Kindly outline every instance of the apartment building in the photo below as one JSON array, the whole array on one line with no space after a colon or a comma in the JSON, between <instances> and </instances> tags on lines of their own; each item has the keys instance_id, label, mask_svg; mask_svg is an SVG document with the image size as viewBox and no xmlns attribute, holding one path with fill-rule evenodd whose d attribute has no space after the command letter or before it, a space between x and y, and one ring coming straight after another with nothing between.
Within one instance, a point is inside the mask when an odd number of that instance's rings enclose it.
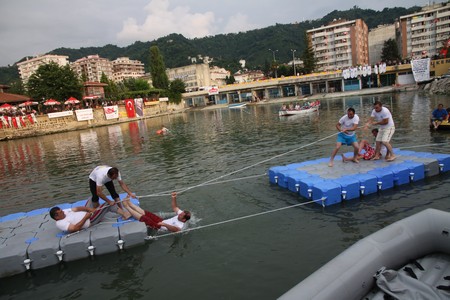
<instances>
[{"instance_id":1,"label":"apartment building","mask_svg":"<svg viewBox=\"0 0 450 300\"><path fill-rule=\"evenodd\" d=\"M71 64L72 70L81 78L85 81L90 82L100 82L103 72L109 79L113 79L113 64L109 59L99 57L99 55L91 55L77 60Z\"/></svg>"},{"instance_id":2,"label":"apartment building","mask_svg":"<svg viewBox=\"0 0 450 300\"><path fill-rule=\"evenodd\" d=\"M181 79L185 83L186 91L196 91L202 88L207 87L212 85L209 64L205 63L201 64L193 64L181 67L168 69L166 71L168 77L170 81L177 79Z\"/></svg>"},{"instance_id":3,"label":"apartment building","mask_svg":"<svg viewBox=\"0 0 450 300\"><path fill-rule=\"evenodd\" d=\"M349 21L339 19L332 22L329 25L307 31L308 38L315 52L315 56L317 60L317 71L329 71L346 68L359 65L366 65L369 63L368 42L368 28L365 22L361 19Z\"/></svg>"},{"instance_id":4,"label":"apartment building","mask_svg":"<svg viewBox=\"0 0 450 300\"><path fill-rule=\"evenodd\" d=\"M20 76L23 83L26 84L28 81L31 75L35 73L38 68L43 65L53 62L60 66L64 66L68 64L68 56L54 55L49 54L47 55L42 55L31 58L28 58L24 61L17 64Z\"/></svg>"},{"instance_id":5,"label":"apartment building","mask_svg":"<svg viewBox=\"0 0 450 300\"><path fill-rule=\"evenodd\" d=\"M440 3L427 6L424 6L420 12L400 17L400 24L401 52L402 58L411 58L432 57L439 54L439 52L442 47L450 38L450 3Z\"/></svg>"},{"instance_id":6,"label":"apartment building","mask_svg":"<svg viewBox=\"0 0 450 300\"><path fill-rule=\"evenodd\" d=\"M226 78L229 77L230 77L230 71L226 70L227 69L216 67L218 66L214 66L210 68L210 71L211 85L220 86L226 85Z\"/></svg>"},{"instance_id":7,"label":"apartment building","mask_svg":"<svg viewBox=\"0 0 450 300\"><path fill-rule=\"evenodd\" d=\"M113 61L112 60L113 72L113 81L118 82L125 80L123 79L136 78L142 78L145 74L144 65L141 61L137 60L131 60L127 57L120 57Z\"/></svg>"}]
</instances>

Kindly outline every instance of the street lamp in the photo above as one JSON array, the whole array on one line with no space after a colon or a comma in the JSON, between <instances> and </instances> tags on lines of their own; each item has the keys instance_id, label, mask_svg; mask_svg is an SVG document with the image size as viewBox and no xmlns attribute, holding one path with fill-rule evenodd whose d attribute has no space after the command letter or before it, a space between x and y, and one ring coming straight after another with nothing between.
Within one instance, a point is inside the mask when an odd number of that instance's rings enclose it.
<instances>
[{"instance_id":1,"label":"street lamp","mask_svg":"<svg viewBox=\"0 0 450 300\"><path fill-rule=\"evenodd\" d=\"M293 60L293 66L294 76L296 76L296 72L295 61L295 55L294 55L296 51L296 49L291 49Z\"/></svg>"},{"instance_id":2,"label":"street lamp","mask_svg":"<svg viewBox=\"0 0 450 300\"><path fill-rule=\"evenodd\" d=\"M275 76L277 79L277 70L276 63L275 52L278 52L278 50L277 50L267 49L272 52L273 56L273 60L275 71Z\"/></svg>"}]
</instances>

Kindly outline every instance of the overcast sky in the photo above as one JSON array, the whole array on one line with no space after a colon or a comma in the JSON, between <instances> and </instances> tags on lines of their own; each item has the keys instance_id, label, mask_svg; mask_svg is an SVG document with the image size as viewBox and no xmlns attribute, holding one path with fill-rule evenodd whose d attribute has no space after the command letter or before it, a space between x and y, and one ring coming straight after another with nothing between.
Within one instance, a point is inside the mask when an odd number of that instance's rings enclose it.
<instances>
[{"instance_id":1,"label":"overcast sky","mask_svg":"<svg viewBox=\"0 0 450 300\"><path fill-rule=\"evenodd\" d=\"M400 6L408 8L415 5L422 6L429 2L422 0L404 0L400 1L384 0L361 0L357 1L315 0L311 2L303 0L164 0L134 0L130 1L118 0L3 0L0 4L0 66L5 66L16 62L25 56L33 56L46 53L59 47L76 48L114 44L122 47L129 45L136 41L150 41L172 33L179 33L188 38L243 31L275 25L276 23L285 24L320 18L334 10L347 10L355 5L364 9L381 10L386 7Z\"/></svg>"}]
</instances>

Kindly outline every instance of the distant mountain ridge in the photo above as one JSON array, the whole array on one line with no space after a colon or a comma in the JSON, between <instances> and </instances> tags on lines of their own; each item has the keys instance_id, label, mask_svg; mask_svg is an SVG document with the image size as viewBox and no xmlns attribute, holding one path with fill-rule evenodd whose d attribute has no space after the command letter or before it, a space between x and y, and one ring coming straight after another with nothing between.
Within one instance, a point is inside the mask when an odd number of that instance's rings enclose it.
<instances>
[{"instance_id":1,"label":"distant mountain ridge","mask_svg":"<svg viewBox=\"0 0 450 300\"><path fill-rule=\"evenodd\" d=\"M415 6L408 8L397 7L393 8L386 8L381 11L377 11L369 9L364 9L354 6L353 8L345 11L334 10L320 19L307 21L291 24L278 24L264 28L252 30L245 32L222 34L200 38L188 39L180 34L173 34L150 41L144 42L138 41L126 47L120 47L110 44L100 47L83 47L79 49L61 48L53 50L48 54L67 55L71 62L86 56L97 54L101 57L113 60L119 57L126 57L143 61L148 72L149 47L156 44L162 53L167 68L178 67L191 64L190 57L207 56L213 59L212 64L234 71L240 68L239 59L245 59L249 69L262 69L266 63L272 60L273 53L267 49L276 50L276 60L283 63L293 60L291 49L296 49L295 56L299 57L305 48L304 39L305 31L313 28L317 28L339 18L349 20L360 18L364 20L370 29L375 28L379 25L390 24L401 16L420 11L421 7ZM20 78L17 69L18 68L14 65L9 67L0 67L0 84L8 84ZM197 57L197 62L201 61Z\"/></svg>"}]
</instances>

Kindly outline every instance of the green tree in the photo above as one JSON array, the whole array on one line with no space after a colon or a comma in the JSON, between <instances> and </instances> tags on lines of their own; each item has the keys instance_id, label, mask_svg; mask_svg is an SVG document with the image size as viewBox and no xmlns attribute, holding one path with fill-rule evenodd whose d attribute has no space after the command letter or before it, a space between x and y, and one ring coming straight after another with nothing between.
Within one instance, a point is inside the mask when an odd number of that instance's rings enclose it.
<instances>
[{"instance_id":1,"label":"green tree","mask_svg":"<svg viewBox=\"0 0 450 300\"><path fill-rule=\"evenodd\" d=\"M119 90L117 85L113 80L109 80L107 76L102 71L102 74L100 82L103 83L104 83L108 85L104 87L105 97L106 99L115 100L120 100L119 94Z\"/></svg>"},{"instance_id":2,"label":"green tree","mask_svg":"<svg viewBox=\"0 0 450 300\"><path fill-rule=\"evenodd\" d=\"M155 88L162 89L169 89L169 80L167 75L165 66L163 58L157 46L151 46L150 49L150 71L152 79L153 85Z\"/></svg>"},{"instance_id":3,"label":"green tree","mask_svg":"<svg viewBox=\"0 0 450 300\"><path fill-rule=\"evenodd\" d=\"M129 91L140 91L149 90L150 88L150 87L149 83L145 80L144 79L128 78L123 81L125 86L126 86Z\"/></svg>"},{"instance_id":4,"label":"green tree","mask_svg":"<svg viewBox=\"0 0 450 300\"><path fill-rule=\"evenodd\" d=\"M10 85L10 90L9 88L8 93L23 95L26 95L26 91L24 86L21 80L14 80Z\"/></svg>"},{"instance_id":5,"label":"green tree","mask_svg":"<svg viewBox=\"0 0 450 300\"><path fill-rule=\"evenodd\" d=\"M232 73L230 76L226 76L225 80L226 84L234 84L236 81Z\"/></svg>"},{"instance_id":6,"label":"green tree","mask_svg":"<svg viewBox=\"0 0 450 300\"><path fill-rule=\"evenodd\" d=\"M81 99L83 86L76 75L71 69L69 65L63 66L62 67L53 62L40 66L33 75L30 76L27 85L28 93L34 100L53 98L57 100L62 101L72 96Z\"/></svg>"},{"instance_id":7,"label":"green tree","mask_svg":"<svg viewBox=\"0 0 450 300\"><path fill-rule=\"evenodd\" d=\"M400 61L401 59L396 41L392 39L388 39L388 40L384 42L382 50L381 57L382 61L387 62L392 62Z\"/></svg>"},{"instance_id":8,"label":"green tree","mask_svg":"<svg viewBox=\"0 0 450 300\"><path fill-rule=\"evenodd\" d=\"M178 104L181 102L182 98L182 93L186 92L185 91L185 83L180 79L176 79L171 82L170 81L169 94L169 98L170 102L172 102Z\"/></svg>"},{"instance_id":9,"label":"green tree","mask_svg":"<svg viewBox=\"0 0 450 300\"><path fill-rule=\"evenodd\" d=\"M304 41L306 46L303 52L302 53L301 58L303 62L304 65L303 70L305 74L309 74L314 72L316 68L316 65L317 61L314 54L314 50L312 46L312 44L308 37L307 33L305 31L304 37Z\"/></svg>"}]
</instances>

